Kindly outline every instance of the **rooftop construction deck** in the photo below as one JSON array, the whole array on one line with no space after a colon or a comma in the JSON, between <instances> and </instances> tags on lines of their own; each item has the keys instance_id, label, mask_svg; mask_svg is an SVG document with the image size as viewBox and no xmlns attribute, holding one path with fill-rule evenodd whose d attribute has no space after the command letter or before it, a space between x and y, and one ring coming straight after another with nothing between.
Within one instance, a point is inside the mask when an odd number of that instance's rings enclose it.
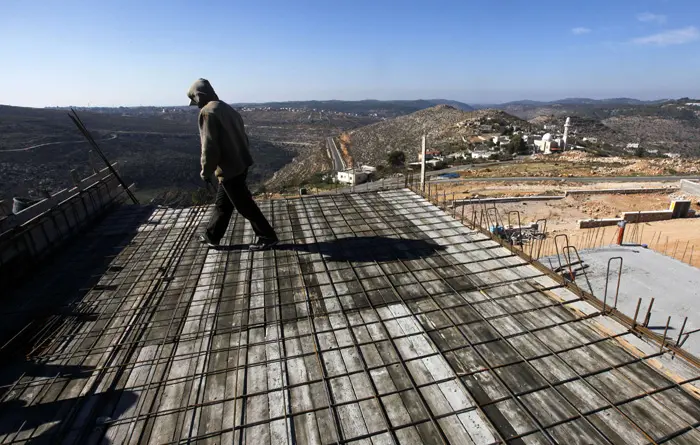
<instances>
[{"instance_id":1,"label":"rooftop construction deck","mask_svg":"<svg viewBox=\"0 0 700 445\"><path fill-rule=\"evenodd\" d=\"M208 208L169 209L122 206L46 266L29 283L3 297L0 334L5 338L0 364L0 443L110 443L391 444L443 443L460 444L700 444L700 403L696 386L700 371L690 360L672 353L612 317L603 315L580 295L482 233L469 228L408 189L357 194L341 194L262 202L261 207L276 227L282 242L277 250L251 253L241 248L253 235L249 224L239 217L231 223L222 250L207 250L194 237L207 218Z\"/></svg>"}]
</instances>

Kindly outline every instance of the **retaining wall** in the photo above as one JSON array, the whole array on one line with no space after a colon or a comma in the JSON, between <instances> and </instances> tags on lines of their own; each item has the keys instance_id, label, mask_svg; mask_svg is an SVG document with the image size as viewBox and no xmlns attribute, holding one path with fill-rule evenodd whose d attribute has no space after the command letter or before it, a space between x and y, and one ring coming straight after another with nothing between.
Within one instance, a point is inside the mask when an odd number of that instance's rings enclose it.
<instances>
[{"instance_id":1,"label":"retaining wall","mask_svg":"<svg viewBox=\"0 0 700 445\"><path fill-rule=\"evenodd\" d=\"M668 220L672 219L673 215L673 210L660 210L658 211L625 212L622 213L622 218L627 221L632 223L647 222L659 221Z\"/></svg>"},{"instance_id":2,"label":"retaining wall","mask_svg":"<svg viewBox=\"0 0 700 445\"><path fill-rule=\"evenodd\" d=\"M510 197L493 198L475 199L469 199L457 200L453 201L453 206L458 205L472 204L485 203L503 203L527 201L541 201L562 200L566 196L560 195L553 196L549 195L536 195L534 196Z\"/></svg>"},{"instance_id":3,"label":"retaining wall","mask_svg":"<svg viewBox=\"0 0 700 445\"><path fill-rule=\"evenodd\" d=\"M58 193L58 200L50 198L44 200L40 203L3 220L5 231L0 234L0 288L10 285L33 271L34 266L56 250L59 246L105 213L123 198L123 191L117 177L103 171L95 175L97 182L90 180L91 184L87 188L78 187Z\"/></svg>"},{"instance_id":4,"label":"retaining wall","mask_svg":"<svg viewBox=\"0 0 700 445\"><path fill-rule=\"evenodd\" d=\"M580 220L578 221L580 229L595 228L609 226L614 226L623 219L619 218L609 218L607 219L598 219Z\"/></svg>"},{"instance_id":5,"label":"retaining wall","mask_svg":"<svg viewBox=\"0 0 700 445\"><path fill-rule=\"evenodd\" d=\"M643 188L621 189L610 189L588 190L569 190L565 192L565 196L572 195L586 195L609 194L635 194L658 193L670 193L679 190L679 187L666 187L662 188Z\"/></svg>"}]
</instances>

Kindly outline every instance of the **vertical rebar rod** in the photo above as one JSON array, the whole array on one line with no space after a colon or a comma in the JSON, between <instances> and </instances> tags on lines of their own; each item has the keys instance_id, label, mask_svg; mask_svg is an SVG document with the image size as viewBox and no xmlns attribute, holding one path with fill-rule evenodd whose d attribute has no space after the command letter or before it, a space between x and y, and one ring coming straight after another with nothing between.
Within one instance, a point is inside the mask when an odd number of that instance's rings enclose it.
<instances>
[{"instance_id":1,"label":"vertical rebar rod","mask_svg":"<svg viewBox=\"0 0 700 445\"><path fill-rule=\"evenodd\" d=\"M642 299L640 298L639 297L638 302L635 310L635 314L632 322L631 329L632 330L634 330L636 326L637 322L637 319L639 311L641 304Z\"/></svg>"},{"instance_id":2,"label":"vertical rebar rod","mask_svg":"<svg viewBox=\"0 0 700 445\"><path fill-rule=\"evenodd\" d=\"M692 259L693 259L694 246L691 246L691 251L689 261L689 265L693 265Z\"/></svg>"},{"instance_id":3,"label":"vertical rebar rod","mask_svg":"<svg viewBox=\"0 0 700 445\"><path fill-rule=\"evenodd\" d=\"M650 321L651 313L655 300L655 298L651 298L647 311L645 315L643 325L644 327L648 327Z\"/></svg>"},{"instance_id":4,"label":"vertical rebar rod","mask_svg":"<svg viewBox=\"0 0 700 445\"><path fill-rule=\"evenodd\" d=\"M663 352L663 347L665 346L666 342L666 336L669 328L671 317L672 316L668 316L667 323L664 332L662 340L660 347L660 351L658 352Z\"/></svg>"},{"instance_id":5,"label":"vertical rebar rod","mask_svg":"<svg viewBox=\"0 0 700 445\"><path fill-rule=\"evenodd\" d=\"M682 326L679 333L678 337L676 341L676 346L678 346L680 342L680 340L683 334L688 318L689 317L685 317L684 322L683 320Z\"/></svg>"},{"instance_id":6,"label":"vertical rebar rod","mask_svg":"<svg viewBox=\"0 0 700 445\"><path fill-rule=\"evenodd\" d=\"M689 246L689 241L687 241L686 246L684 250L683 255L681 261L684 261L685 257L686 254Z\"/></svg>"}]
</instances>

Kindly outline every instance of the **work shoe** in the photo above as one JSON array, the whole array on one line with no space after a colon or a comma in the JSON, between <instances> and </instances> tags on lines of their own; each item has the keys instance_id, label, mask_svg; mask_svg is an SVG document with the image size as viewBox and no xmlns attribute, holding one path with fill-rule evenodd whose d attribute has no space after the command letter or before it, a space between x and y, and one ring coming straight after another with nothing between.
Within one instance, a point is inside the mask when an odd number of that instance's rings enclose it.
<instances>
[{"instance_id":1,"label":"work shoe","mask_svg":"<svg viewBox=\"0 0 700 445\"><path fill-rule=\"evenodd\" d=\"M250 251L260 251L267 250L275 246L280 241L276 238L270 238L258 237L255 243L252 244L248 247Z\"/></svg>"},{"instance_id":2,"label":"work shoe","mask_svg":"<svg viewBox=\"0 0 700 445\"><path fill-rule=\"evenodd\" d=\"M215 249L219 247L219 245L220 244L209 241L208 236L204 234L200 234L199 236L199 240L202 244L206 244L209 248L213 248Z\"/></svg>"}]
</instances>

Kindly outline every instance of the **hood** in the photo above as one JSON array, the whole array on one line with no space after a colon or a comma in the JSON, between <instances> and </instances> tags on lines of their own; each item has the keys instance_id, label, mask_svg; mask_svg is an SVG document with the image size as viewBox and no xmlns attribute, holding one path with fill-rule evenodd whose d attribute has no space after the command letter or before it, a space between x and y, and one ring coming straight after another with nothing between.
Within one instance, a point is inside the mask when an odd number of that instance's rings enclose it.
<instances>
[{"instance_id":1,"label":"hood","mask_svg":"<svg viewBox=\"0 0 700 445\"><path fill-rule=\"evenodd\" d=\"M190 99L189 106L195 105L201 108L211 101L218 101L219 99L208 80L201 78L193 83L188 92L187 95Z\"/></svg>"}]
</instances>

